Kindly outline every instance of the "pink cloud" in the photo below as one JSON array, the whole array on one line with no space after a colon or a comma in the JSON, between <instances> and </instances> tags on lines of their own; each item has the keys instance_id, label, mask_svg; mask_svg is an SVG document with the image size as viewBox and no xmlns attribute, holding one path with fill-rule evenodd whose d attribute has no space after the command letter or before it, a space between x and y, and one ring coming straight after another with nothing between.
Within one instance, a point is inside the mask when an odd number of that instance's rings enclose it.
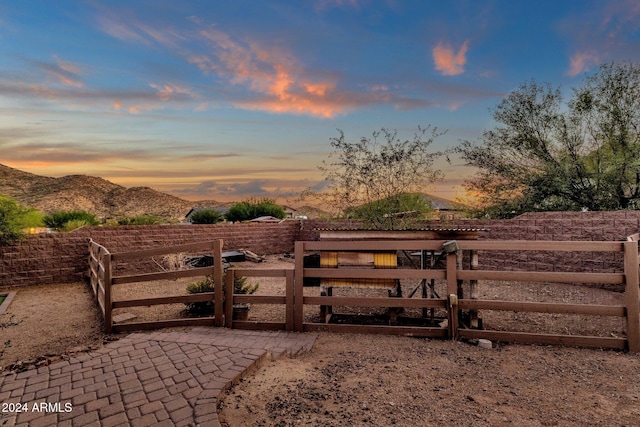
<instances>
[{"instance_id":1,"label":"pink cloud","mask_svg":"<svg viewBox=\"0 0 640 427\"><path fill-rule=\"evenodd\" d=\"M578 52L571 56L570 61L570 67L566 74L570 76L575 76L582 73L587 71L593 66L597 66L600 62L599 57L593 54L585 52Z\"/></svg>"},{"instance_id":2,"label":"pink cloud","mask_svg":"<svg viewBox=\"0 0 640 427\"><path fill-rule=\"evenodd\" d=\"M436 70L440 71L441 74L446 75L458 75L464 73L464 66L467 60L466 55L468 48L468 41L465 41L458 51L457 54L449 43L440 42L434 47L432 52Z\"/></svg>"},{"instance_id":3,"label":"pink cloud","mask_svg":"<svg viewBox=\"0 0 640 427\"><path fill-rule=\"evenodd\" d=\"M202 55L188 57L189 62L196 65L205 73L213 72L228 79L232 84L245 85L261 97L233 102L236 106L248 109L255 109L269 112L303 114L327 118L333 117L346 111L346 105L335 102L336 81L331 79L311 79L306 76L304 70L292 56L284 50L273 47L266 47L254 41L242 42L234 40L227 34L215 29L208 29L200 34L211 43L214 58Z\"/></svg>"}]
</instances>

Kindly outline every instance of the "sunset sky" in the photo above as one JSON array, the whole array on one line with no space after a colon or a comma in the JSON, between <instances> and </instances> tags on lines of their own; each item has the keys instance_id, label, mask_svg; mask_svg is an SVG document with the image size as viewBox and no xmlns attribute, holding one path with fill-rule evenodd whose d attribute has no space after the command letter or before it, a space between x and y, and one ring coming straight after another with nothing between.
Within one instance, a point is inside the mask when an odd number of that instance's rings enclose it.
<instances>
[{"instance_id":1,"label":"sunset sky","mask_svg":"<svg viewBox=\"0 0 640 427\"><path fill-rule=\"evenodd\" d=\"M0 2L0 164L47 176L84 174L102 177L127 187L147 186L188 199L242 200L250 196L279 197L310 187L321 188L322 176L316 167L329 155L329 141L341 129L353 142L381 127L396 129L402 138L410 138L419 126L432 125L449 132L437 140L434 150L455 146L462 140L476 140L492 126L491 111L505 95L531 79L561 87L566 95L601 63L612 61L640 61L640 0L435 1L365 0L101 1L25 0ZM453 164L439 163L447 178L427 192L451 199L463 193L460 184L473 171L454 159Z\"/></svg>"}]
</instances>

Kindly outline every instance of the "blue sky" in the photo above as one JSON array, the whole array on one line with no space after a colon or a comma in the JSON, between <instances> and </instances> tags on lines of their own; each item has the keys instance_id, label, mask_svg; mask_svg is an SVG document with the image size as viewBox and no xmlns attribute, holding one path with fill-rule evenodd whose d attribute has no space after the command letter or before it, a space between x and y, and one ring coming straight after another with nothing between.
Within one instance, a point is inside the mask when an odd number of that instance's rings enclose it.
<instances>
[{"instance_id":1,"label":"blue sky","mask_svg":"<svg viewBox=\"0 0 640 427\"><path fill-rule=\"evenodd\" d=\"M561 87L566 94L605 61L640 61L640 4L637 0L437 1L364 0L104 1L20 1L0 2L0 164L47 176L85 174L102 177L125 186L146 186L190 199L240 200L252 196L278 197L318 185L323 179L317 167L329 155L329 140L341 130L354 141L382 127L396 129L401 137L410 138L419 126L431 125L449 131L435 142L434 150L455 146L462 140L475 140L492 125L491 110L511 91L531 79ZM450 199L464 194L460 183L474 171L455 160L452 164L440 163L446 179L427 191Z\"/></svg>"}]
</instances>

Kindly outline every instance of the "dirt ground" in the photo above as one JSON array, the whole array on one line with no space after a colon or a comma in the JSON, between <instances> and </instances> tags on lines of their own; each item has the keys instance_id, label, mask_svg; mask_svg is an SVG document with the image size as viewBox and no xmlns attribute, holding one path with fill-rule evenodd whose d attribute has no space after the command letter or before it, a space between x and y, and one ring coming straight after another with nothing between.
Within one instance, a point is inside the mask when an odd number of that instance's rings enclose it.
<instances>
[{"instance_id":1,"label":"dirt ground","mask_svg":"<svg viewBox=\"0 0 640 427\"><path fill-rule=\"evenodd\" d=\"M405 426L424 425L525 426L640 425L640 355L616 351L539 346L509 345L497 343L490 349L478 347L474 343L372 335L319 333L313 351L295 358L270 361L223 396L219 404L221 422L226 426L354 425L394 425ZM76 283L19 288L7 312L0 316L0 364L5 370L16 369L95 348L114 338L102 335L100 322L88 284ZM495 312L483 312L482 317L486 328L502 330L542 331L624 337L625 326L621 319ZM621 293L583 286L532 284L516 287L506 283L483 284L480 291L483 298L610 304L620 304ZM183 293L191 279L134 284L114 290L114 299ZM139 320L163 319L185 316L183 304L121 310ZM253 305L250 312L250 320L280 320L283 307ZM284 295L284 282L277 278L258 278L260 295ZM292 259L270 257L264 264L242 263L237 266L259 268L292 267ZM307 307L305 321L319 321L319 307ZM305 294L317 295L320 288L305 288ZM402 284L410 291L414 284ZM16 289L0 288L0 293ZM380 314L371 309L367 314Z\"/></svg>"}]
</instances>

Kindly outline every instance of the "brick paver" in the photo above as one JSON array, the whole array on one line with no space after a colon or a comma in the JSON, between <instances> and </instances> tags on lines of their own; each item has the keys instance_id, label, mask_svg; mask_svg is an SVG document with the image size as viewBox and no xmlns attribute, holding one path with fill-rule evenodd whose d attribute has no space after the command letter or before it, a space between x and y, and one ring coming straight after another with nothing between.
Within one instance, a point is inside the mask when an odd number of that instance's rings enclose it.
<instances>
[{"instance_id":1,"label":"brick paver","mask_svg":"<svg viewBox=\"0 0 640 427\"><path fill-rule=\"evenodd\" d=\"M94 352L34 370L0 376L0 426L23 426L66 425L75 426L94 425L103 427L121 425L186 425L219 426L216 409L219 395L267 358L295 354L310 350L316 340L314 335L282 332L245 331L203 327L180 331L159 331L148 333L135 333L113 342Z\"/></svg>"}]
</instances>

